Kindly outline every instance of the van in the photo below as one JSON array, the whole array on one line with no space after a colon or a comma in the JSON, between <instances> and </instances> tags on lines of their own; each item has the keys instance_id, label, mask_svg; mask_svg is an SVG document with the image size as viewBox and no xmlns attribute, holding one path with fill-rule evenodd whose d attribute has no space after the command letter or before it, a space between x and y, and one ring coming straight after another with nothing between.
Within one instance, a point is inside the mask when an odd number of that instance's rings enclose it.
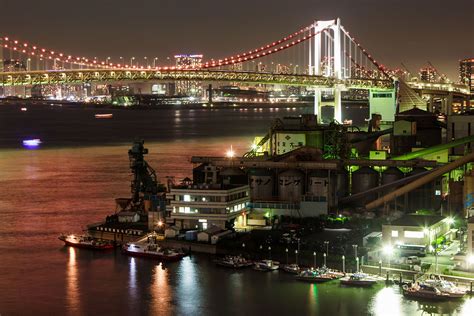
<instances>
[{"instance_id":1,"label":"van","mask_svg":"<svg viewBox=\"0 0 474 316\"><path fill-rule=\"evenodd\" d=\"M420 264L421 262L421 260L416 256L411 256L407 257L407 261L406 259L407 264Z\"/></svg>"}]
</instances>

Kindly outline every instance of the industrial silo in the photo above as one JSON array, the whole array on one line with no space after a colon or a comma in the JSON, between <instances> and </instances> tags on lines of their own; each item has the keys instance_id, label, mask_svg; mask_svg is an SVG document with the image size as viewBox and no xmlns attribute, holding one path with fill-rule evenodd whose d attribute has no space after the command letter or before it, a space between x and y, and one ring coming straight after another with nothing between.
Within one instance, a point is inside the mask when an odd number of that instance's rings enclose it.
<instances>
[{"instance_id":1,"label":"industrial silo","mask_svg":"<svg viewBox=\"0 0 474 316\"><path fill-rule=\"evenodd\" d=\"M318 198L323 198L322 201L326 201L328 199L329 183L328 170L315 170L310 172L308 176L308 181L306 193L309 197L310 196Z\"/></svg>"},{"instance_id":2,"label":"industrial silo","mask_svg":"<svg viewBox=\"0 0 474 316\"><path fill-rule=\"evenodd\" d=\"M436 180L421 186L413 190L408 193L408 200L407 211L415 211L427 209L428 210L433 210L437 209L438 204L435 191ZM428 171L424 168L415 168L406 175L409 177Z\"/></svg>"},{"instance_id":3,"label":"industrial silo","mask_svg":"<svg viewBox=\"0 0 474 316\"><path fill-rule=\"evenodd\" d=\"M404 173L399 169L395 167L388 167L381 175L381 185L387 185L395 182L400 180L404 178ZM389 206L395 210L399 209L403 205L404 197L398 197L389 203ZM389 193L396 189L401 187L403 185L395 185L379 191L382 196Z\"/></svg>"},{"instance_id":4,"label":"industrial silo","mask_svg":"<svg viewBox=\"0 0 474 316\"><path fill-rule=\"evenodd\" d=\"M464 204L465 216L468 217L474 216L474 171L472 171L471 174L466 174L464 177L464 189L463 196Z\"/></svg>"},{"instance_id":5,"label":"industrial silo","mask_svg":"<svg viewBox=\"0 0 474 316\"><path fill-rule=\"evenodd\" d=\"M250 193L252 201L269 201L273 199L273 195L274 179L273 172L267 169L249 169L248 179L250 188Z\"/></svg>"},{"instance_id":6,"label":"industrial silo","mask_svg":"<svg viewBox=\"0 0 474 316\"><path fill-rule=\"evenodd\" d=\"M223 184L240 185L244 185L248 183L248 179L247 176L244 171L239 168L225 168L220 171L219 176L220 177Z\"/></svg>"},{"instance_id":7,"label":"industrial silo","mask_svg":"<svg viewBox=\"0 0 474 316\"><path fill-rule=\"evenodd\" d=\"M283 172L279 174L278 179L279 183L278 184L279 199L282 201L293 202L298 202L301 200L301 196L303 192L304 182L304 177L303 173L297 170L288 170Z\"/></svg>"},{"instance_id":8,"label":"industrial silo","mask_svg":"<svg viewBox=\"0 0 474 316\"><path fill-rule=\"evenodd\" d=\"M373 188L378 187L379 183L379 173L370 167L365 166L352 173L351 191L352 195L365 192ZM378 196L376 192L375 193L371 193L364 196L357 200L356 203L358 205L364 205L369 202L375 200Z\"/></svg>"}]
</instances>

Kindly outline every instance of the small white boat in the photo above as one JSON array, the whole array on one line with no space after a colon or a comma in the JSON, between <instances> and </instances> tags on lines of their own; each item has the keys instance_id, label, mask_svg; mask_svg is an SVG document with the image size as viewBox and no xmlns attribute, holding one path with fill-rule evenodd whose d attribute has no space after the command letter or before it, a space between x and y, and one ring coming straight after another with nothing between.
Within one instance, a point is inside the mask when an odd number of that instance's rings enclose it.
<instances>
[{"instance_id":1,"label":"small white boat","mask_svg":"<svg viewBox=\"0 0 474 316\"><path fill-rule=\"evenodd\" d=\"M355 273L348 276L344 277L340 279L340 285L353 286L366 287L370 287L377 283L376 279L372 278L366 274L362 273Z\"/></svg>"},{"instance_id":2,"label":"small white boat","mask_svg":"<svg viewBox=\"0 0 474 316\"><path fill-rule=\"evenodd\" d=\"M432 286L436 288L444 294L446 294L451 298L461 298L465 295L467 291L463 289L458 287L452 282L442 279L440 276L432 275L431 278L424 280L423 283L427 285Z\"/></svg>"},{"instance_id":3,"label":"small white boat","mask_svg":"<svg viewBox=\"0 0 474 316\"><path fill-rule=\"evenodd\" d=\"M304 270L297 275L296 278L297 280L316 283L320 283L330 281L334 279L333 275L328 274L323 271L316 269L306 269L308 270Z\"/></svg>"},{"instance_id":4,"label":"small white boat","mask_svg":"<svg viewBox=\"0 0 474 316\"><path fill-rule=\"evenodd\" d=\"M301 268L296 264L285 264L287 265L283 265L281 268L283 271L294 274L298 274L301 270Z\"/></svg>"},{"instance_id":5,"label":"small white boat","mask_svg":"<svg viewBox=\"0 0 474 316\"><path fill-rule=\"evenodd\" d=\"M232 268L242 268L251 266L253 263L252 261L248 260L241 256L226 256L224 257L213 261L217 264L216 265Z\"/></svg>"},{"instance_id":6,"label":"small white boat","mask_svg":"<svg viewBox=\"0 0 474 316\"><path fill-rule=\"evenodd\" d=\"M113 114L112 113L109 113L105 114L95 114L95 118L100 119L108 119L113 118Z\"/></svg>"},{"instance_id":7,"label":"small white boat","mask_svg":"<svg viewBox=\"0 0 474 316\"><path fill-rule=\"evenodd\" d=\"M260 271L273 271L278 269L279 267L279 262L270 260L262 260L254 263L254 269Z\"/></svg>"}]
</instances>

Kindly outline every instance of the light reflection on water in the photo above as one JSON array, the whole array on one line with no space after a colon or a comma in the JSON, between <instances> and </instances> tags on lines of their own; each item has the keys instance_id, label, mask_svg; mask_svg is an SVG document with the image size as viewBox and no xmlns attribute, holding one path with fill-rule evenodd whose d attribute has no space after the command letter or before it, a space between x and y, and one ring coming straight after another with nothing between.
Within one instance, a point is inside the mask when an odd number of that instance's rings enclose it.
<instances>
[{"instance_id":1,"label":"light reflection on water","mask_svg":"<svg viewBox=\"0 0 474 316\"><path fill-rule=\"evenodd\" d=\"M74 314L80 314L80 294L78 276L78 271L76 259L76 249L72 247L69 247L68 252L69 257L67 265L67 286L66 291L67 303L69 307L68 309L69 313Z\"/></svg>"},{"instance_id":2,"label":"light reflection on water","mask_svg":"<svg viewBox=\"0 0 474 316\"><path fill-rule=\"evenodd\" d=\"M402 304L401 299L402 299L400 295L394 292L394 288L390 287L386 287L377 292L372 300L370 309L373 315L380 316L400 316L404 315L401 310L401 306Z\"/></svg>"},{"instance_id":3,"label":"light reflection on water","mask_svg":"<svg viewBox=\"0 0 474 316\"><path fill-rule=\"evenodd\" d=\"M170 304L172 300L172 294L170 288L169 281L169 272L162 264L158 264L153 267L151 278L150 295L151 295L150 310L153 314L158 315L171 315Z\"/></svg>"}]
</instances>

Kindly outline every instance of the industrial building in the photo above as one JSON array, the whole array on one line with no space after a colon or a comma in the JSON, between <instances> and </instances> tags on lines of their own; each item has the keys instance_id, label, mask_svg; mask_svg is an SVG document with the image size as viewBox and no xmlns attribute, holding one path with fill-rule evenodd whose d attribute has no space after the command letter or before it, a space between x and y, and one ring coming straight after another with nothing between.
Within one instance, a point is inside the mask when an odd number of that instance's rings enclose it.
<instances>
[{"instance_id":1,"label":"industrial building","mask_svg":"<svg viewBox=\"0 0 474 316\"><path fill-rule=\"evenodd\" d=\"M408 214L388 224L382 225L382 240L385 245L418 245L425 246L427 249L438 238L443 236L449 239L451 238L450 223L450 219L446 217L434 215L426 215Z\"/></svg>"},{"instance_id":2,"label":"industrial building","mask_svg":"<svg viewBox=\"0 0 474 316\"><path fill-rule=\"evenodd\" d=\"M388 212L396 210L408 213L423 209L456 213L466 217L467 209L463 202L467 198L463 195L464 177L468 178L471 168L473 135L465 134L446 142L447 124L438 120L438 116L417 108L397 113L393 127L380 130L380 117L374 115L369 123L369 132L354 127L336 124L320 125L312 114L275 120L266 135L255 139L251 150L242 157L193 157L192 162L198 165L194 170L194 183L218 183L222 181L236 185L249 185L250 193L249 208L253 217L263 213L267 217L283 215L306 217L345 211L381 211ZM465 155L457 156L451 154L452 148L461 148Z\"/></svg>"},{"instance_id":3,"label":"industrial building","mask_svg":"<svg viewBox=\"0 0 474 316\"><path fill-rule=\"evenodd\" d=\"M247 214L247 205L250 200L249 193L249 185L243 185L205 184L200 185L184 184L183 185L172 187L167 195L167 204L168 222L172 223L182 229L196 229L205 230L214 226L224 230L228 225L245 226Z\"/></svg>"}]
</instances>

